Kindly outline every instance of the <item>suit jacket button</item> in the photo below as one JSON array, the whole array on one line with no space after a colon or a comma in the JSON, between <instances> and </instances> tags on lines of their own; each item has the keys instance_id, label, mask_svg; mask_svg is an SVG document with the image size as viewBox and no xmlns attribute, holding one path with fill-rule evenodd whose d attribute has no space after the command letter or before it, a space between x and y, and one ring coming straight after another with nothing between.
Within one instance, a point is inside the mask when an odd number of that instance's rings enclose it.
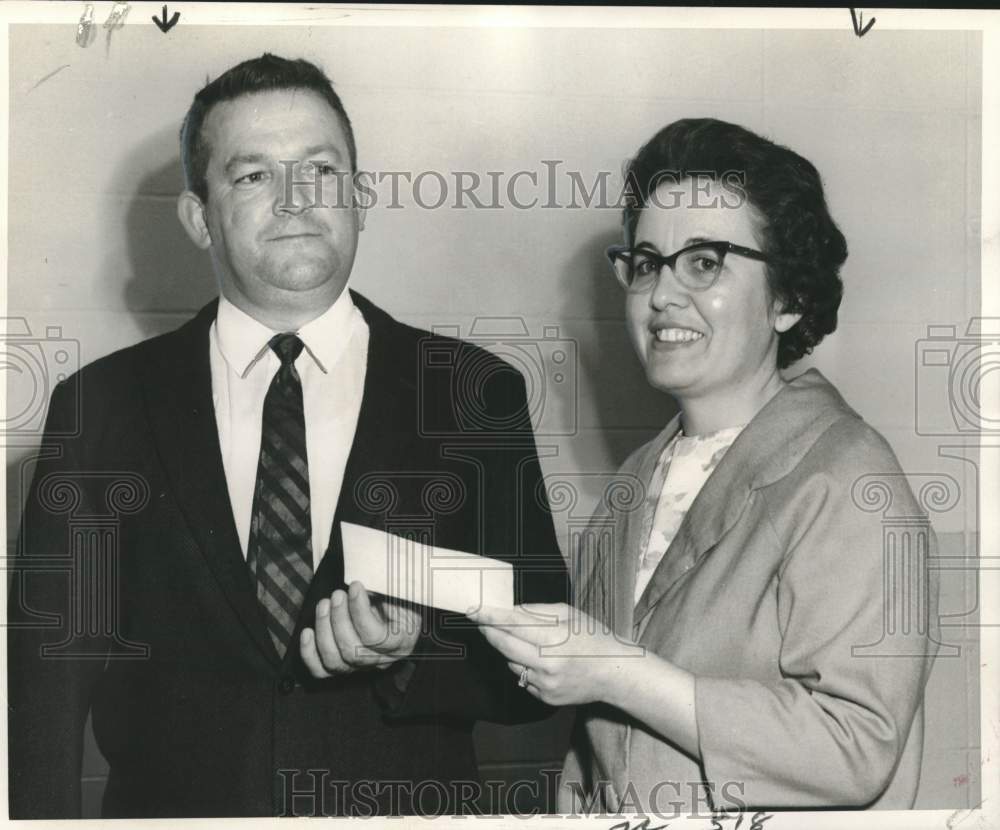
<instances>
[{"instance_id":1,"label":"suit jacket button","mask_svg":"<svg viewBox=\"0 0 1000 830\"><path fill-rule=\"evenodd\" d=\"M278 683L278 688L281 693L286 695L291 693L294 689L296 684L294 678L290 676L283 676Z\"/></svg>"}]
</instances>

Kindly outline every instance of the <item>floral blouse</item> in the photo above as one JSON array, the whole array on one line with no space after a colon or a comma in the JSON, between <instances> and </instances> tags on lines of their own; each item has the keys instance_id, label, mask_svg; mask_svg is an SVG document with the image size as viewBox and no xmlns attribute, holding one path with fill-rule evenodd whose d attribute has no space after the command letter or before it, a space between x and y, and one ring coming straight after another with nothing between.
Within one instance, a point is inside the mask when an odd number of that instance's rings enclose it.
<instances>
[{"instance_id":1,"label":"floral blouse","mask_svg":"<svg viewBox=\"0 0 1000 830\"><path fill-rule=\"evenodd\" d=\"M638 557L634 601L637 603L676 534L685 515L705 482L745 426L744 424L701 435L687 437L680 429L664 449L654 471L644 513L648 531L644 527L642 537L648 541Z\"/></svg>"}]
</instances>

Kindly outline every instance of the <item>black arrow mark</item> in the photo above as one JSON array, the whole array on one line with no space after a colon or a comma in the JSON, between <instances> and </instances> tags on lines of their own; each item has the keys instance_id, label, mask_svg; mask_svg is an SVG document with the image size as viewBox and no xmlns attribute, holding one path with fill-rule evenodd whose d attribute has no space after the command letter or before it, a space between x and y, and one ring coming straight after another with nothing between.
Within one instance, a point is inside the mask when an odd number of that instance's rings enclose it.
<instances>
[{"instance_id":1,"label":"black arrow mark","mask_svg":"<svg viewBox=\"0 0 1000 830\"><path fill-rule=\"evenodd\" d=\"M862 16L860 10L856 12L853 6L850 10L854 32L859 38L865 35L872 27L876 21L876 18L872 18L867 24L862 27Z\"/></svg>"},{"instance_id":2,"label":"black arrow mark","mask_svg":"<svg viewBox=\"0 0 1000 830\"><path fill-rule=\"evenodd\" d=\"M175 12L168 22L168 14L167 7L165 4L162 8L162 20L155 15L151 16L153 21L163 33L168 32L178 21L180 16L180 12Z\"/></svg>"}]
</instances>

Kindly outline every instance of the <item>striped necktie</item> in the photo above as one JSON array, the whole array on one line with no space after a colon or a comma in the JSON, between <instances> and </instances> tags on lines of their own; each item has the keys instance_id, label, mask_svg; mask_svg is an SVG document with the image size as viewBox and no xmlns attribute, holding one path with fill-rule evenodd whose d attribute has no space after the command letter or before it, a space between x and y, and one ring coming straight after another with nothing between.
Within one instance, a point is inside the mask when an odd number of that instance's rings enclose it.
<instances>
[{"instance_id":1,"label":"striped necktie","mask_svg":"<svg viewBox=\"0 0 1000 830\"><path fill-rule=\"evenodd\" d=\"M309 485L302 386L294 362L303 349L303 343L295 334L283 333L274 336L268 344L282 363L271 382L264 401L260 452L247 557L269 633L280 656L285 655L313 573Z\"/></svg>"}]
</instances>

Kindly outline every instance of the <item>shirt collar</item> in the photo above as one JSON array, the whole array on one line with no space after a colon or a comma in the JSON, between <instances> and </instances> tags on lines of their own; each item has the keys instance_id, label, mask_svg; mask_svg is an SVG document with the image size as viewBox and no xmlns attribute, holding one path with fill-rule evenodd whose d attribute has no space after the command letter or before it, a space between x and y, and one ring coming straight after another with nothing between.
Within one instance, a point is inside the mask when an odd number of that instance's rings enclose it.
<instances>
[{"instance_id":1,"label":"shirt collar","mask_svg":"<svg viewBox=\"0 0 1000 830\"><path fill-rule=\"evenodd\" d=\"M224 296L220 296L216 320L216 328L220 350L227 363L241 378L245 378L252 369L267 353L269 339L279 332L271 329L244 312L229 301ZM355 307L349 292L345 289L331 306L322 314L300 328L297 333L314 362L325 373L335 364L345 347L350 335L350 320Z\"/></svg>"}]
</instances>

